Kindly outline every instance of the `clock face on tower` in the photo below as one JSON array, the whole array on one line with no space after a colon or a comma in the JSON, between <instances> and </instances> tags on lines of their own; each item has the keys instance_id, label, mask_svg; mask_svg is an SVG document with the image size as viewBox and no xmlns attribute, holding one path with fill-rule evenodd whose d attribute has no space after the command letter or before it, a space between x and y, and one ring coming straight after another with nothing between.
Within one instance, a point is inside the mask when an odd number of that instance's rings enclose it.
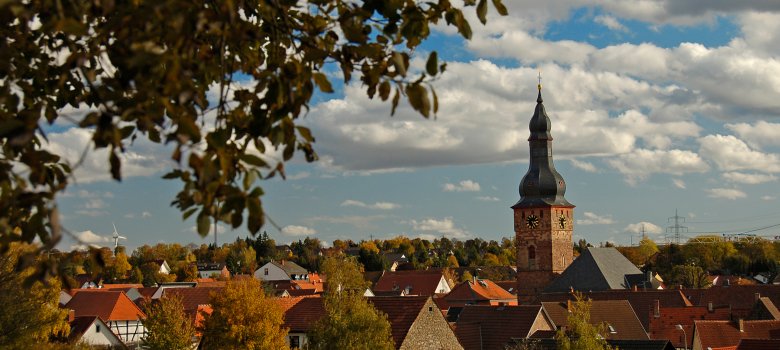
<instances>
[{"instance_id":1,"label":"clock face on tower","mask_svg":"<svg viewBox=\"0 0 780 350\"><path fill-rule=\"evenodd\" d=\"M560 215L558 219L559 225L559 227L562 229L566 229L567 219L564 215Z\"/></svg>"},{"instance_id":2,"label":"clock face on tower","mask_svg":"<svg viewBox=\"0 0 780 350\"><path fill-rule=\"evenodd\" d=\"M539 218L532 214L527 217L526 218L526 225L530 228L537 228L539 225Z\"/></svg>"}]
</instances>

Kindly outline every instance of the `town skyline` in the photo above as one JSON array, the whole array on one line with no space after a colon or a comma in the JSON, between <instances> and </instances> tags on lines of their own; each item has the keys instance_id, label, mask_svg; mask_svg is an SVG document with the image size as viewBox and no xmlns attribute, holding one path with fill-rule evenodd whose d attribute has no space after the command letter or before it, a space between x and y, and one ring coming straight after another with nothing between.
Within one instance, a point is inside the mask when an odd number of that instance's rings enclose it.
<instances>
[{"instance_id":1,"label":"town skyline","mask_svg":"<svg viewBox=\"0 0 780 350\"><path fill-rule=\"evenodd\" d=\"M777 174L780 170L777 116L779 31L773 29L778 9L744 2L729 8L676 8L671 3L646 11L635 11L625 5L519 4L508 4L510 16L474 26L474 40L465 43L447 29L437 32L422 48L436 51L448 64L446 73L435 83L441 106L436 120L425 120L403 103L392 118L389 104L368 100L357 82L343 88L334 80L335 94L317 96L304 123L312 129L321 160L305 165L299 156L287 166L288 181L263 181L265 210L281 231L268 224L265 229L277 242L285 243L311 236L328 243L336 239L389 238L395 236L499 239L513 236L511 207L519 198L517 188L528 164L528 124L535 103L537 76L541 69L544 100L551 119L555 165L568 183L567 197L576 207L574 241L638 243L641 224L652 239L661 242L676 208L686 220L687 236L749 232L770 237L780 230L780 212L772 207L777 201ZM123 242L129 249L158 242L211 243L214 237L200 238L194 230L194 220L182 221L180 212L170 207L179 183L162 180L171 150L138 142L126 153L123 183L112 182L102 154L93 154L76 173L76 181L58 201L64 226L86 242L111 247L112 222L128 240ZM66 157L78 156L89 135L84 129L60 127L49 133L53 148L63 150ZM220 244L249 235L244 229L230 231L220 225ZM428 54L422 50L412 64L421 69ZM59 248L69 250L74 242L64 239Z\"/></svg>"}]
</instances>

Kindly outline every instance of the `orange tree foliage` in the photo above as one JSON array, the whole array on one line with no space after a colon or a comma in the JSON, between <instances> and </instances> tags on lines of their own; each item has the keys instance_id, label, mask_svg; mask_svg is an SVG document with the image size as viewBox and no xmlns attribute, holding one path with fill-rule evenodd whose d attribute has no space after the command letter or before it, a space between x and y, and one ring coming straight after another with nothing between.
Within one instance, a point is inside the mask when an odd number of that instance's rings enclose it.
<instances>
[{"instance_id":1,"label":"orange tree foliage","mask_svg":"<svg viewBox=\"0 0 780 350\"><path fill-rule=\"evenodd\" d=\"M210 315L205 315L205 319L201 330L204 349L239 349L262 350L275 350L288 348L286 343L287 329L282 327L283 323L283 312L280 305L272 299L266 296L260 282L253 278L246 278L229 281L223 291L212 295L211 304L213 310Z\"/></svg>"},{"instance_id":2,"label":"orange tree foliage","mask_svg":"<svg viewBox=\"0 0 780 350\"><path fill-rule=\"evenodd\" d=\"M163 297L151 303L145 311L147 316L142 322L147 331L147 335L142 339L142 343L145 349L156 350L191 350L195 333L195 328L191 320L185 314L180 297Z\"/></svg>"},{"instance_id":3,"label":"orange tree foliage","mask_svg":"<svg viewBox=\"0 0 780 350\"><path fill-rule=\"evenodd\" d=\"M54 247L61 235L55 199L67 186L78 163L70 163L47 147L46 123L86 129L93 137L83 151L106 148L111 177L122 180L122 154L137 138L172 146L171 158L181 165L163 177L180 180L182 187L172 204L181 210L184 218L196 215L198 233L205 237L214 221L222 221L236 228L243 225L255 235L265 223L261 197L264 193L257 180L285 174L284 164L299 150L309 162L317 159L312 131L296 122L307 111L315 89L327 94L335 91L324 71L332 68L341 71L345 84L357 77L369 96L391 101L393 114L402 96L425 118L438 110L438 100L427 79L443 73L445 66L432 51L422 72L410 70L410 54L430 35L430 26L441 23L454 26L464 38L471 38L471 28L461 9L446 0L423 1L393 0L247 0L225 1L183 0L147 1L81 0L59 1L33 0L0 1L0 68L0 249L12 241L32 242L38 236L45 247ZM465 6L475 6L478 19L484 24L488 10L487 0L464 0ZM282 160L271 163L256 155L267 150L281 150ZM507 11L500 0L492 0L493 6L502 16ZM207 96L210 90L216 94L212 102Z\"/></svg>"}]
</instances>

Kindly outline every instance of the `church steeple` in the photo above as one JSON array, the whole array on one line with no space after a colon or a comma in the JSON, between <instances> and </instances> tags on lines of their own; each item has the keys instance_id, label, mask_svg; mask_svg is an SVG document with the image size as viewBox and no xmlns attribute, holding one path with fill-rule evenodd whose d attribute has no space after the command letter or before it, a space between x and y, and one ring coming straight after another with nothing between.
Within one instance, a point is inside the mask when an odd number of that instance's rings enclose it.
<instances>
[{"instance_id":1,"label":"church steeple","mask_svg":"<svg viewBox=\"0 0 780 350\"><path fill-rule=\"evenodd\" d=\"M534 114L531 119L529 125L530 134L529 138L530 160L529 167L519 186L519 193L521 198L512 208L547 206L572 206L564 197L566 187L565 182L554 166L552 148L551 123L544 106L541 91L541 81L538 86L538 91L537 103Z\"/></svg>"}]
</instances>

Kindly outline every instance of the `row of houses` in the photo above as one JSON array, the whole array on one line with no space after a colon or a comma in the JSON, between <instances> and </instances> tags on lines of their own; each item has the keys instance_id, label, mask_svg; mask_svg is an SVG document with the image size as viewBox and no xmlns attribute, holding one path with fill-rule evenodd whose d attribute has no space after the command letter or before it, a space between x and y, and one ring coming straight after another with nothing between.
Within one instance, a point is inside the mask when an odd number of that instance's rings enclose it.
<instances>
[{"instance_id":1,"label":"row of houses","mask_svg":"<svg viewBox=\"0 0 780 350\"><path fill-rule=\"evenodd\" d=\"M397 349L503 349L506 344L531 341L541 348L554 346L553 338L556 331L567 326L567 316L571 312L574 295L571 291L544 293L532 302L519 305L514 281L493 281L475 278L452 286L442 270L420 271L386 271L376 275L369 274L372 284L365 294L373 305L388 316ZM706 289L673 289L669 290L626 288L586 292L582 295L592 301L590 323L606 325L605 338L625 349L647 346L654 349L675 348L683 349L736 348L742 340L765 340L780 347L780 312L775 305L780 301L780 285L733 285ZM140 285L105 285L100 289L79 289L61 293L60 305L71 310L69 317L73 329L72 340L111 345L118 342L131 346L138 343L146 332L140 320L146 317L139 306L141 302L175 295L181 299L186 313L194 323L199 323L201 312L210 312L209 300L212 294L221 292L225 282L201 278L197 282L169 283L154 287L144 287ZM321 295L325 288L326 279L291 262L268 263L256 271L254 278L262 279L276 291L277 299L285 312L285 326L289 329L288 340L292 348L304 346L315 322L324 315Z\"/></svg>"}]
</instances>

